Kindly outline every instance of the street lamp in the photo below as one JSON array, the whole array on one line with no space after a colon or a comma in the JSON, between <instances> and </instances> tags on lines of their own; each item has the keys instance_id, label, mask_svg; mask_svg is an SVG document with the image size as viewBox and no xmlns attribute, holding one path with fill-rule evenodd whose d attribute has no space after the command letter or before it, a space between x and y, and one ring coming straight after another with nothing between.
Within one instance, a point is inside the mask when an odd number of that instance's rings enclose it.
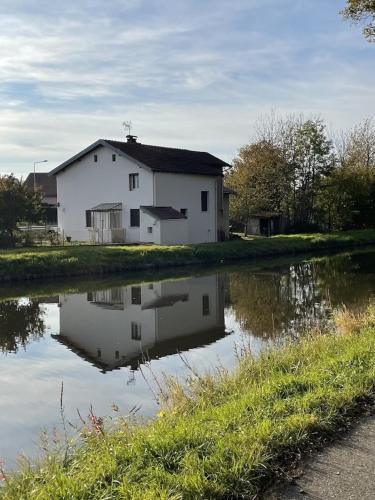
<instances>
[{"instance_id":1,"label":"street lamp","mask_svg":"<svg viewBox=\"0 0 375 500\"><path fill-rule=\"evenodd\" d=\"M43 160L41 161L35 161L33 165L34 165L34 171L33 169L34 175L33 173L34 183L34 193L36 190L36 164L38 164L48 162L48 160Z\"/></svg>"}]
</instances>

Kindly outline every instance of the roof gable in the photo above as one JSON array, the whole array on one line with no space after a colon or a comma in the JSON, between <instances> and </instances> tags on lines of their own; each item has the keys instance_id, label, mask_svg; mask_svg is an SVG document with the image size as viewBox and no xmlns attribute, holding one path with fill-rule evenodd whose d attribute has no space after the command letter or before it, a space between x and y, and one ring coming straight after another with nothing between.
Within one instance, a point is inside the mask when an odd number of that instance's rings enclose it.
<instances>
[{"instance_id":1,"label":"roof gable","mask_svg":"<svg viewBox=\"0 0 375 500\"><path fill-rule=\"evenodd\" d=\"M224 167L229 167L230 165L216 157L206 152L192 151L184 149L173 148L141 144L136 142L126 142L100 139L53 170L51 174L56 175L84 156L100 146L104 146L108 147L120 155L128 158L156 172L178 173L217 176L221 176Z\"/></svg>"}]
</instances>

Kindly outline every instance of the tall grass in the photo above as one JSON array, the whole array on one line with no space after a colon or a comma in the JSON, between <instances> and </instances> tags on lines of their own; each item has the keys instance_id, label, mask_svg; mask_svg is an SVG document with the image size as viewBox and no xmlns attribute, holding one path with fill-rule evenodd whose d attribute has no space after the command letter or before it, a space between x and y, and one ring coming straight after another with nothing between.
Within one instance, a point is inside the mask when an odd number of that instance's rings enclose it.
<instances>
[{"instance_id":1,"label":"tall grass","mask_svg":"<svg viewBox=\"0 0 375 500\"><path fill-rule=\"evenodd\" d=\"M193 245L167 246L78 246L9 250L0 252L0 281L12 281L39 278L48 278L98 274L142 269L163 268L173 266L196 265L208 263L220 263L243 259L250 259L306 252L329 249L355 247L375 242L375 230L359 230L347 232L324 234L303 234L250 240L239 240L220 243Z\"/></svg>"},{"instance_id":2,"label":"tall grass","mask_svg":"<svg viewBox=\"0 0 375 500\"><path fill-rule=\"evenodd\" d=\"M249 498L258 493L280 470L298 457L302 451L316 445L323 437L337 432L361 406L365 400L374 397L375 367L375 309L372 305L364 315L345 321L345 311L338 314L338 329L328 335L314 335L279 350L269 350L255 360L248 352L240 359L234 372L219 370L214 374L201 375L192 373L187 385L183 386L173 379L169 380L163 407L158 416L147 425L136 425L125 419L120 420L115 430L103 431L102 422L92 415L92 426L85 425L84 442L64 460L58 454L50 453L38 467L26 466L15 476L5 478L5 485L0 494L3 499L151 499ZM342 330L342 325L347 323L352 327Z\"/></svg>"}]
</instances>

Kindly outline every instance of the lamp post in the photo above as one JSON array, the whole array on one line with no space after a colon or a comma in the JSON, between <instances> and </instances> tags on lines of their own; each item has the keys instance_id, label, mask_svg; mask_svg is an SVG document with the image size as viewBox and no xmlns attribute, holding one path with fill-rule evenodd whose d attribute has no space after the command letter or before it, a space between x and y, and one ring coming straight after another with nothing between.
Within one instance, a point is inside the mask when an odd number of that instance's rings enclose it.
<instances>
[{"instance_id":1,"label":"lamp post","mask_svg":"<svg viewBox=\"0 0 375 500\"><path fill-rule=\"evenodd\" d=\"M34 187L34 193L36 190L36 164L38 164L48 162L48 160L42 160L40 161L35 161L33 165L34 165L33 173L33 177L34 183L33 181Z\"/></svg>"}]
</instances>

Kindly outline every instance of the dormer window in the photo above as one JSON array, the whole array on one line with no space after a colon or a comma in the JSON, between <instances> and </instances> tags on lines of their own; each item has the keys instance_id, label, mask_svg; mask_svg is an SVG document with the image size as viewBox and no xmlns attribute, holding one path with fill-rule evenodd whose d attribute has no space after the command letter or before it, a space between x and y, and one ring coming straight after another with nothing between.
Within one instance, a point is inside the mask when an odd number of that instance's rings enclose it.
<instances>
[{"instance_id":1,"label":"dormer window","mask_svg":"<svg viewBox=\"0 0 375 500\"><path fill-rule=\"evenodd\" d=\"M116 160L116 154L112 154L112 162L115 162Z\"/></svg>"},{"instance_id":2,"label":"dormer window","mask_svg":"<svg viewBox=\"0 0 375 500\"><path fill-rule=\"evenodd\" d=\"M98 162L98 155L96 154L94 154L94 162Z\"/></svg>"}]
</instances>

